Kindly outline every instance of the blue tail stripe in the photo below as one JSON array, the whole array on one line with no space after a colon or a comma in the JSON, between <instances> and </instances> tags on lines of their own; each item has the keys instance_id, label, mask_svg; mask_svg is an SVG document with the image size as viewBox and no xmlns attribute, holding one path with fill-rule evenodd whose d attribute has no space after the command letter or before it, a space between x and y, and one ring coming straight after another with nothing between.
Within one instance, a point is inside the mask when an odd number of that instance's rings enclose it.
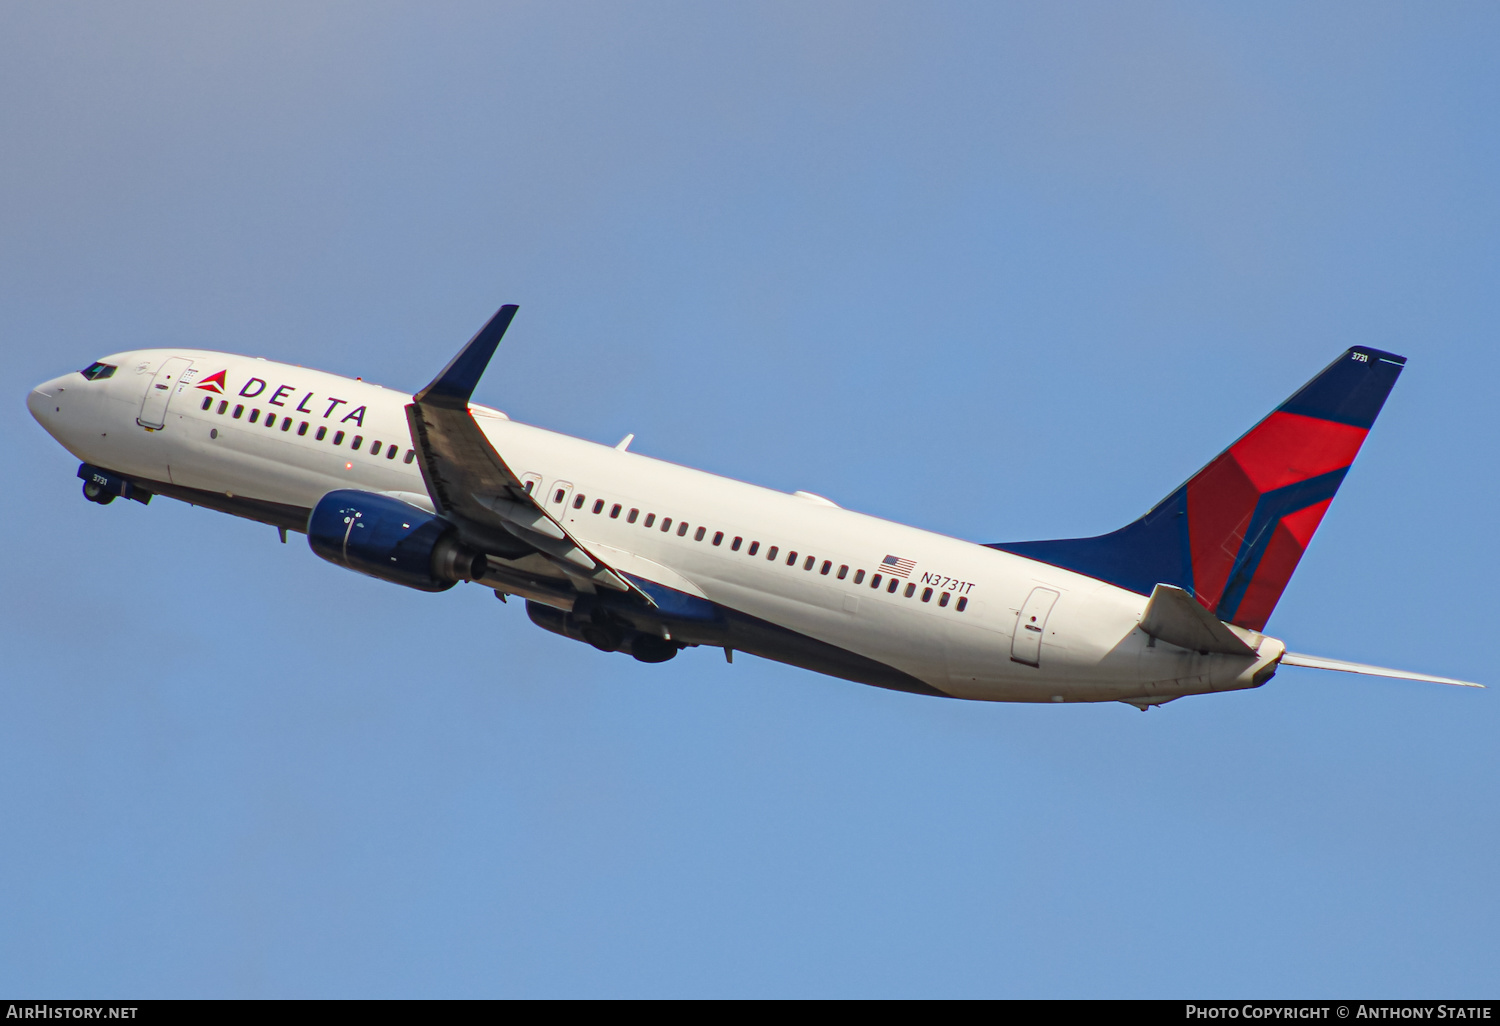
<instances>
[{"instance_id":1,"label":"blue tail stripe","mask_svg":"<svg viewBox=\"0 0 1500 1026\"><path fill-rule=\"evenodd\" d=\"M1232 619L1237 611L1274 534L1275 527L1284 516L1320 502L1333 498L1348 471L1347 467L1266 493L1258 501L1215 614L1226 621Z\"/></svg>"}]
</instances>

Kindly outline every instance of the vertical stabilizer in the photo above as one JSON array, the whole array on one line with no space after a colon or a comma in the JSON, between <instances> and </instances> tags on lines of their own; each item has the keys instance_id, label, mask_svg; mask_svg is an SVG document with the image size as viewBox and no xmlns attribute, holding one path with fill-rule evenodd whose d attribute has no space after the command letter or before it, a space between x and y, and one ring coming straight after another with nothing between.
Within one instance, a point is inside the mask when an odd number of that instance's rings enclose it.
<instances>
[{"instance_id":1,"label":"vertical stabilizer","mask_svg":"<svg viewBox=\"0 0 1500 1026\"><path fill-rule=\"evenodd\" d=\"M1158 583L1182 588L1221 620L1255 630L1263 629L1404 365L1405 358L1364 346L1349 350L1143 517L1113 533L1091 538L995 544L991 547L1073 570L1149 596Z\"/></svg>"}]
</instances>

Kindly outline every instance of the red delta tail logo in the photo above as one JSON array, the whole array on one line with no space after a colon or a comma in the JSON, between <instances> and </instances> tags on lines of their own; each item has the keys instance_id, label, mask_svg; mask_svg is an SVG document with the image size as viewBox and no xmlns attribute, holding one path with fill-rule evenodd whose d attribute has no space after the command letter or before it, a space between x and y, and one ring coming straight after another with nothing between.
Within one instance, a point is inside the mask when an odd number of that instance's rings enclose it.
<instances>
[{"instance_id":1,"label":"red delta tail logo","mask_svg":"<svg viewBox=\"0 0 1500 1026\"><path fill-rule=\"evenodd\" d=\"M1262 630L1367 434L1365 427L1278 409L1186 484L1186 511L1195 598L1223 620Z\"/></svg>"},{"instance_id":2,"label":"red delta tail logo","mask_svg":"<svg viewBox=\"0 0 1500 1026\"><path fill-rule=\"evenodd\" d=\"M227 388L225 369L220 371L208 377L194 387L218 394L224 394Z\"/></svg>"}]
</instances>

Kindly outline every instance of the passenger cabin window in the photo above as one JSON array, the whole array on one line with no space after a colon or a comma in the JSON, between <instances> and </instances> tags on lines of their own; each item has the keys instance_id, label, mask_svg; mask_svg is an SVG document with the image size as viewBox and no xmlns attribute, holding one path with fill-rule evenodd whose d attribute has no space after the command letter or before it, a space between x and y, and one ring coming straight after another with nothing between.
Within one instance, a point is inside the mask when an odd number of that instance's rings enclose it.
<instances>
[{"instance_id":1,"label":"passenger cabin window","mask_svg":"<svg viewBox=\"0 0 1500 1026\"><path fill-rule=\"evenodd\" d=\"M748 550L748 555L755 556L758 552L760 545L759 541L752 541Z\"/></svg>"},{"instance_id":2,"label":"passenger cabin window","mask_svg":"<svg viewBox=\"0 0 1500 1026\"><path fill-rule=\"evenodd\" d=\"M304 421L300 423L297 433L300 436L306 436L310 426L309 423Z\"/></svg>"},{"instance_id":3,"label":"passenger cabin window","mask_svg":"<svg viewBox=\"0 0 1500 1026\"><path fill-rule=\"evenodd\" d=\"M601 513L605 505L604 500L600 499L596 500L592 508L592 513L596 515Z\"/></svg>"},{"instance_id":4,"label":"passenger cabin window","mask_svg":"<svg viewBox=\"0 0 1500 1026\"><path fill-rule=\"evenodd\" d=\"M351 448L357 451L361 448L363 440L363 436L355 435L351 442Z\"/></svg>"},{"instance_id":5,"label":"passenger cabin window","mask_svg":"<svg viewBox=\"0 0 1500 1026\"><path fill-rule=\"evenodd\" d=\"M226 412L228 405L227 401L220 401L216 413L222 415Z\"/></svg>"},{"instance_id":6,"label":"passenger cabin window","mask_svg":"<svg viewBox=\"0 0 1500 1026\"><path fill-rule=\"evenodd\" d=\"M946 607L949 603L951 596L951 592L943 591L939 598L939 607Z\"/></svg>"},{"instance_id":7,"label":"passenger cabin window","mask_svg":"<svg viewBox=\"0 0 1500 1026\"><path fill-rule=\"evenodd\" d=\"M895 594L899 587L900 583L899 579L893 577L889 581L887 589L888 593Z\"/></svg>"},{"instance_id":8,"label":"passenger cabin window","mask_svg":"<svg viewBox=\"0 0 1500 1026\"><path fill-rule=\"evenodd\" d=\"M380 440L374 440L370 447L370 452L373 454L378 456L380 452L382 444Z\"/></svg>"},{"instance_id":9,"label":"passenger cabin window","mask_svg":"<svg viewBox=\"0 0 1500 1026\"><path fill-rule=\"evenodd\" d=\"M291 418L286 417L282 419L281 430L286 433L291 427L293 422Z\"/></svg>"},{"instance_id":10,"label":"passenger cabin window","mask_svg":"<svg viewBox=\"0 0 1500 1026\"><path fill-rule=\"evenodd\" d=\"M394 444L389 444L385 457L389 460L394 459L398 451L398 446Z\"/></svg>"},{"instance_id":11,"label":"passenger cabin window","mask_svg":"<svg viewBox=\"0 0 1500 1026\"><path fill-rule=\"evenodd\" d=\"M260 411L256 408L252 409L248 418L248 423L257 423L259 418Z\"/></svg>"},{"instance_id":12,"label":"passenger cabin window","mask_svg":"<svg viewBox=\"0 0 1500 1026\"><path fill-rule=\"evenodd\" d=\"M820 570L820 574L825 576L828 575L831 569L832 565L831 561L825 560L822 565Z\"/></svg>"},{"instance_id":13,"label":"passenger cabin window","mask_svg":"<svg viewBox=\"0 0 1500 1026\"><path fill-rule=\"evenodd\" d=\"M913 596L916 587L914 583L907 583L905 587L904 597L909 598Z\"/></svg>"},{"instance_id":14,"label":"passenger cabin window","mask_svg":"<svg viewBox=\"0 0 1500 1026\"><path fill-rule=\"evenodd\" d=\"M956 611L961 612L965 610L968 603L967 597L961 597L957 599L956 607Z\"/></svg>"},{"instance_id":15,"label":"passenger cabin window","mask_svg":"<svg viewBox=\"0 0 1500 1026\"><path fill-rule=\"evenodd\" d=\"M529 480L524 483L524 490L527 495L531 494L533 490L535 482ZM356 440L355 445L359 444Z\"/></svg>"},{"instance_id":16,"label":"passenger cabin window","mask_svg":"<svg viewBox=\"0 0 1500 1026\"><path fill-rule=\"evenodd\" d=\"M572 505L573 509L577 510L582 508L586 500L586 496L580 493L576 496Z\"/></svg>"},{"instance_id":17,"label":"passenger cabin window","mask_svg":"<svg viewBox=\"0 0 1500 1026\"><path fill-rule=\"evenodd\" d=\"M732 551L738 551L741 547L743 540L742 536L736 536L733 540L731 547Z\"/></svg>"},{"instance_id":18,"label":"passenger cabin window","mask_svg":"<svg viewBox=\"0 0 1500 1026\"><path fill-rule=\"evenodd\" d=\"M797 563L798 553L794 550L788 553L786 564L789 567L794 567Z\"/></svg>"},{"instance_id":19,"label":"passenger cabin window","mask_svg":"<svg viewBox=\"0 0 1500 1026\"><path fill-rule=\"evenodd\" d=\"M244 407L243 404L237 404L235 407L232 415L233 419L239 419L244 411Z\"/></svg>"},{"instance_id":20,"label":"passenger cabin window","mask_svg":"<svg viewBox=\"0 0 1500 1026\"><path fill-rule=\"evenodd\" d=\"M315 440L322 442L327 436L327 426L319 426L315 434Z\"/></svg>"},{"instance_id":21,"label":"passenger cabin window","mask_svg":"<svg viewBox=\"0 0 1500 1026\"><path fill-rule=\"evenodd\" d=\"M933 589L929 587L923 589L921 601L925 603L930 602L933 594Z\"/></svg>"},{"instance_id":22,"label":"passenger cabin window","mask_svg":"<svg viewBox=\"0 0 1500 1026\"><path fill-rule=\"evenodd\" d=\"M403 462L408 465L412 463L416 456L415 451L409 449L406 453Z\"/></svg>"},{"instance_id":23,"label":"passenger cabin window","mask_svg":"<svg viewBox=\"0 0 1500 1026\"><path fill-rule=\"evenodd\" d=\"M872 576L870 586L873 589L878 589L881 585L883 579L881 574L877 573Z\"/></svg>"},{"instance_id":24,"label":"passenger cabin window","mask_svg":"<svg viewBox=\"0 0 1500 1026\"><path fill-rule=\"evenodd\" d=\"M609 515L611 519L618 518L623 507L619 504L613 504Z\"/></svg>"},{"instance_id":25,"label":"passenger cabin window","mask_svg":"<svg viewBox=\"0 0 1500 1026\"><path fill-rule=\"evenodd\" d=\"M205 397L200 408L204 411L208 411L212 405L213 401L211 397Z\"/></svg>"},{"instance_id":26,"label":"passenger cabin window","mask_svg":"<svg viewBox=\"0 0 1500 1026\"><path fill-rule=\"evenodd\" d=\"M664 533L669 532L673 521L671 517L664 517L662 520L660 530Z\"/></svg>"},{"instance_id":27,"label":"passenger cabin window","mask_svg":"<svg viewBox=\"0 0 1500 1026\"><path fill-rule=\"evenodd\" d=\"M841 565L837 574L837 579L841 580L845 579L850 568L846 565Z\"/></svg>"},{"instance_id":28,"label":"passenger cabin window","mask_svg":"<svg viewBox=\"0 0 1500 1026\"><path fill-rule=\"evenodd\" d=\"M766 559L769 561L774 561L778 554L778 547L773 545L768 550Z\"/></svg>"},{"instance_id":29,"label":"passenger cabin window","mask_svg":"<svg viewBox=\"0 0 1500 1026\"><path fill-rule=\"evenodd\" d=\"M632 524L636 522L640 512L638 508L632 508L627 516L627 522Z\"/></svg>"},{"instance_id":30,"label":"passenger cabin window","mask_svg":"<svg viewBox=\"0 0 1500 1026\"><path fill-rule=\"evenodd\" d=\"M809 556L805 558L803 569L806 571L811 571L816 563L816 558L812 556Z\"/></svg>"},{"instance_id":31,"label":"passenger cabin window","mask_svg":"<svg viewBox=\"0 0 1500 1026\"><path fill-rule=\"evenodd\" d=\"M113 375L117 367L100 362L96 362L79 372L89 381L107 379Z\"/></svg>"},{"instance_id":32,"label":"passenger cabin window","mask_svg":"<svg viewBox=\"0 0 1500 1026\"><path fill-rule=\"evenodd\" d=\"M724 538L724 533L720 531L715 533L711 544L715 546L720 546Z\"/></svg>"},{"instance_id":33,"label":"passenger cabin window","mask_svg":"<svg viewBox=\"0 0 1500 1026\"><path fill-rule=\"evenodd\" d=\"M853 583L857 585L862 583L865 576L865 571L861 569L855 572Z\"/></svg>"},{"instance_id":34,"label":"passenger cabin window","mask_svg":"<svg viewBox=\"0 0 1500 1026\"><path fill-rule=\"evenodd\" d=\"M345 437L345 432L341 430L335 432L333 439L333 445L337 446L342 444Z\"/></svg>"},{"instance_id":35,"label":"passenger cabin window","mask_svg":"<svg viewBox=\"0 0 1500 1026\"><path fill-rule=\"evenodd\" d=\"M560 503L564 500L566 493L565 489L559 488L555 492L553 500L554 503Z\"/></svg>"},{"instance_id":36,"label":"passenger cabin window","mask_svg":"<svg viewBox=\"0 0 1500 1026\"><path fill-rule=\"evenodd\" d=\"M648 513L644 521L644 527L648 528L652 527L656 519L656 515L653 513Z\"/></svg>"},{"instance_id":37,"label":"passenger cabin window","mask_svg":"<svg viewBox=\"0 0 1500 1026\"><path fill-rule=\"evenodd\" d=\"M700 526L696 531L693 539L698 542L703 541L706 533L706 528Z\"/></svg>"},{"instance_id":38,"label":"passenger cabin window","mask_svg":"<svg viewBox=\"0 0 1500 1026\"><path fill-rule=\"evenodd\" d=\"M264 424L268 429L274 429L276 425L276 416L271 411L267 411L267 413Z\"/></svg>"},{"instance_id":39,"label":"passenger cabin window","mask_svg":"<svg viewBox=\"0 0 1500 1026\"><path fill-rule=\"evenodd\" d=\"M677 537L683 537L686 535L690 525L686 522L680 522L677 531Z\"/></svg>"}]
</instances>

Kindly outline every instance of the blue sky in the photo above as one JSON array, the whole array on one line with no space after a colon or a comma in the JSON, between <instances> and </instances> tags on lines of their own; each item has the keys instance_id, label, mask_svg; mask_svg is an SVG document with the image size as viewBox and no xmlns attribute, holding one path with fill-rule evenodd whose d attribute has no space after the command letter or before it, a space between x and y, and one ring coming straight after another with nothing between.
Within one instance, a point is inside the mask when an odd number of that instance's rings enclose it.
<instances>
[{"instance_id":1,"label":"blue sky","mask_svg":"<svg viewBox=\"0 0 1500 1026\"><path fill-rule=\"evenodd\" d=\"M8 455L0 629L0 992L44 996L1482 996L1496 991L1500 784L1495 694L1288 669L1259 691L1184 700L1147 714L1119 704L1060 708L938 702L700 650L652 667L548 635L477 587L429 597L337 570L268 528L168 501L95 507L79 497L74 462L25 413L28 386L114 350L179 343L261 355L416 389L505 301L522 308L477 396L521 420L607 442L635 431L635 450L982 542L1101 533L1136 517L1350 344L1399 351L1411 362L1268 627L1295 649L1496 683L1494 344L1500 241L1500 11L1488 4L856 4L4 4L0 25L0 418Z\"/></svg>"}]
</instances>

